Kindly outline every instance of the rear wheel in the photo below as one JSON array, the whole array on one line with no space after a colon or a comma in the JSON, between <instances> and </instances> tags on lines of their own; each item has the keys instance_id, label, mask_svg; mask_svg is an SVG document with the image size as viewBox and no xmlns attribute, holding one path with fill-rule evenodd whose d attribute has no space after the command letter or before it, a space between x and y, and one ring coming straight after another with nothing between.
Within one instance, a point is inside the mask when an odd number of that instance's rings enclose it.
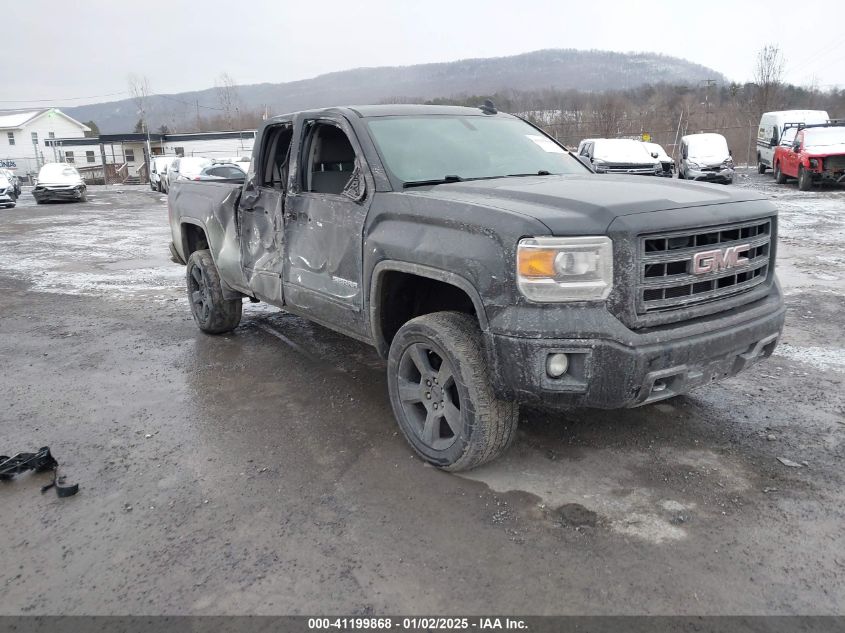
<instances>
[{"instance_id":1,"label":"rear wheel","mask_svg":"<svg viewBox=\"0 0 845 633\"><path fill-rule=\"evenodd\" d=\"M459 471L476 467L501 455L513 441L518 421L518 405L514 402L498 399L493 392L483 351L483 339L474 318L459 312L438 312L415 318L403 325L392 341L388 358L388 385L392 407L400 428L413 449L426 461L444 470Z\"/></svg>"},{"instance_id":2,"label":"rear wheel","mask_svg":"<svg viewBox=\"0 0 845 633\"><path fill-rule=\"evenodd\" d=\"M813 182L812 173L802 167L799 167L798 182L798 186L799 190L804 191L810 191L813 187Z\"/></svg>"},{"instance_id":3,"label":"rear wheel","mask_svg":"<svg viewBox=\"0 0 845 633\"><path fill-rule=\"evenodd\" d=\"M757 168L758 174L764 174L767 168L765 164L763 163L762 163L760 154L758 154L757 157Z\"/></svg>"},{"instance_id":4,"label":"rear wheel","mask_svg":"<svg viewBox=\"0 0 845 633\"><path fill-rule=\"evenodd\" d=\"M777 184L785 184L787 180L786 176L783 174L780 163L776 163L775 168L775 180Z\"/></svg>"},{"instance_id":5,"label":"rear wheel","mask_svg":"<svg viewBox=\"0 0 845 633\"><path fill-rule=\"evenodd\" d=\"M199 250L192 253L187 263L186 274L188 297L195 322L202 331L211 334L221 334L232 330L239 324L242 313L242 299L228 300L224 298L219 273L209 250Z\"/></svg>"}]
</instances>

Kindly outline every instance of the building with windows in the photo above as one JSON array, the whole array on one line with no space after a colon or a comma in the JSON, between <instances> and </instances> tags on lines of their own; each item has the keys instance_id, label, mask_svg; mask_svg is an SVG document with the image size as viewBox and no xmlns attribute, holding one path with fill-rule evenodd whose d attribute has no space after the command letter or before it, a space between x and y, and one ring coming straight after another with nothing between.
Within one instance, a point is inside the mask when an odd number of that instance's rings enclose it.
<instances>
[{"instance_id":1,"label":"building with windows","mask_svg":"<svg viewBox=\"0 0 845 633\"><path fill-rule=\"evenodd\" d=\"M14 171L18 176L25 178L36 173L45 162L58 162L58 158L48 142L56 138L83 139L91 129L55 108L42 109L10 110L0 110L0 166Z\"/></svg>"},{"instance_id":2,"label":"building with windows","mask_svg":"<svg viewBox=\"0 0 845 633\"><path fill-rule=\"evenodd\" d=\"M139 133L105 134L95 137L85 137L91 129L55 108L21 110L0 110L0 167L9 169L29 183L45 162L65 162L74 164L88 182L148 182L149 159L151 155L182 156L202 156L210 158L230 158L251 156L256 131L207 132L182 134Z\"/></svg>"},{"instance_id":3,"label":"building with windows","mask_svg":"<svg viewBox=\"0 0 845 633\"><path fill-rule=\"evenodd\" d=\"M98 137L84 138L54 138L47 141L51 154L57 162L73 163L88 182L125 183L143 183L149 180L149 156L196 156L233 159L237 157L251 156L256 130L241 131L176 134L145 133L102 134Z\"/></svg>"}]
</instances>

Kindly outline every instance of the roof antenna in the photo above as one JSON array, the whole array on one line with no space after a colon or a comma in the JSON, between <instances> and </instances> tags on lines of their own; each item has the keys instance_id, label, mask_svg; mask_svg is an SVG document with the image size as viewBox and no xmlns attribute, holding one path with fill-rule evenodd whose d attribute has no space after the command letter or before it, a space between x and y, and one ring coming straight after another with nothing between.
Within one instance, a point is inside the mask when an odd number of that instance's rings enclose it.
<instances>
[{"instance_id":1,"label":"roof antenna","mask_svg":"<svg viewBox=\"0 0 845 633\"><path fill-rule=\"evenodd\" d=\"M494 115L498 112L493 103L492 99L485 99L483 103L479 108L481 109L484 114Z\"/></svg>"}]
</instances>

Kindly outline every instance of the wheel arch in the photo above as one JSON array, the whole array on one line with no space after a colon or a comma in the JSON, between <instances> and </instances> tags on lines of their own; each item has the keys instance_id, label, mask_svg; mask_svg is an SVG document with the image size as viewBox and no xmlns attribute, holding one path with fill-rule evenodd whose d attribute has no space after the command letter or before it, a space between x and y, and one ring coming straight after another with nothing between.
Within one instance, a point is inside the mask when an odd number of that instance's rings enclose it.
<instances>
[{"instance_id":1,"label":"wheel arch","mask_svg":"<svg viewBox=\"0 0 845 633\"><path fill-rule=\"evenodd\" d=\"M197 250L210 249L207 231L201 222L191 218L183 218L180 223L180 233L182 250L185 261Z\"/></svg>"},{"instance_id":2,"label":"wheel arch","mask_svg":"<svg viewBox=\"0 0 845 633\"><path fill-rule=\"evenodd\" d=\"M391 322L386 320L390 315L401 314L399 318L403 323L410 319L436 310L406 310L404 315L401 307L387 306L392 284L400 275L402 283L411 282L442 284L450 286L465 297L481 330L486 331L489 325L483 303L477 290L470 281L456 273L419 264L389 260L383 260L374 267L371 278L369 298L369 315L372 338L379 355L386 358L390 347L390 341L398 328L395 321ZM454 296L452 300L460 300L460 296Z\"/></svg>"}]
</instances>

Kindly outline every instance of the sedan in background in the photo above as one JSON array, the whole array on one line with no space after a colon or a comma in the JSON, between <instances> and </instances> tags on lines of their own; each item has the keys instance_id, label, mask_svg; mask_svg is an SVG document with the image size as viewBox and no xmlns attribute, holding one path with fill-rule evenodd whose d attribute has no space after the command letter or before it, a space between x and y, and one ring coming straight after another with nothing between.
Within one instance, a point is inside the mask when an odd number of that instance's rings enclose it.
<instances>
[{"instance_id":1,"label":"sedan in background","mask_svg":"<svg viewBox=\"0 0 845 633\"><path fill-rule=\"evenodd\" d=\"M14 172L9 169L4 168L0 170L0 176L5 176L11 185L15 193L16 197L19 197L21 193L21 187L19 178Z\"/></svg>"},{"instance_id":2,"label":"sedan in background","mask_svg":"<svg viewBox=\"0 0 845 633\"><path fill-rule=\"evenodd\" d=\"M0 206L11 208L15 206L18 197L14 185L7 175L0 170Z\"/></svg>"},{"instance_id":3,"label":"sedan in background","mask_svg":"<svg viewBox=\"0 0 845 633\"><path fill-rule=\"evenodd\" d=\"M150 174L149 178L151 190L162 192L166 192L166 183L164 182L164 177L170 164L175 160L175 157L169 156L154 156L150 162Z\"/></svg>"},{"instance_id":4,"label":"sedan in background","mask_svg":"<svg viewBox=\"0 0 845 633\"><path fill-rule=\"evenodd\" d=\"M232 182L238 182L242 183L246 178L246 172L234 163L215 163L204 168L199 175L193 178L193 180L226 180Z\"/></svg>"},{"instance_id":5,"label":"sedan in background","mask_svg":"<svg viewBox=\"0 0 845 633\"><path fill-rule=\"evenodd\" d=\"M203 169L213 164L210 159L202 157L177 157L169 166L167 170L166 189L168 192L173 183L181 179L195 179L201 173Z\"/></svg>"},{"instance_id":6,"label":"sedan in background","mask_svg":"<svg viewBox=\"0 0 845 633\"><path fill-rule=\"evenodd\" d=\"M50 201L86 201L86 185L76 168L66 163L47 163L40 169L33 192L33 196L38 204Z\"/></svg>"}]
</instances>

